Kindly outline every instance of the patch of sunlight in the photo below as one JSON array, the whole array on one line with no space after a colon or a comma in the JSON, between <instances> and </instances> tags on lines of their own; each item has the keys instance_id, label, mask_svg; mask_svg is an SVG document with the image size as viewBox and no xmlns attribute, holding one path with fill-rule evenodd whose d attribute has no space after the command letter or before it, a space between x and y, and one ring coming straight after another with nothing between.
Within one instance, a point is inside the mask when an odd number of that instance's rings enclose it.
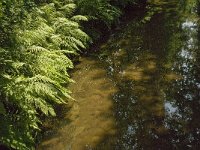
<instances>
[{"instance_id":1,"label":"patch of sunlight","mask_svg":"<svg viewBox=\"0 0 200 150\"><path fill-rule=\"evenodd\" d=\"M183 77L182 76L175 73L168 73L170 74L166 74L164 77L164 79L168 81L177 80L181 80Z\"/></svg>"}]
</instances>

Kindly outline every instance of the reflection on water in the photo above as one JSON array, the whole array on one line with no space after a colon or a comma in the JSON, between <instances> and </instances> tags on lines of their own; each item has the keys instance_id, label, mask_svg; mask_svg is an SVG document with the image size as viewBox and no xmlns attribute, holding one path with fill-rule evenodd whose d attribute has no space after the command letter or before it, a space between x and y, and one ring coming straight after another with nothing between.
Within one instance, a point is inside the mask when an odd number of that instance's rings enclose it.
<instances>
[{"instance_id":1,"label":"reflection on water","mask_svg":"<svg viewBox=\"0 0 200 150\"><path fill-rule=\"evenodd\" d=\"M122 26L122 30L111 36L110 40L101 47L102 51L98 58L84 58L80 64L76 66L76 70L73 74L74 80L78 82L71 86L74 96L77 101L66 116L70 121L69 123L56 130L57 134L47 138L41 144L40 149L63 149L79 150L86 149L115 150L166 149L200 149L200 56L199 45L200 31L198 25L198 18L196 15L195 0L187 0L183 1L173 0L169 2L162 0L152 0L151 4L147 7L151 9L144 18L140 17L136 17L129 24Z\"/></svg>"}]
</instances>

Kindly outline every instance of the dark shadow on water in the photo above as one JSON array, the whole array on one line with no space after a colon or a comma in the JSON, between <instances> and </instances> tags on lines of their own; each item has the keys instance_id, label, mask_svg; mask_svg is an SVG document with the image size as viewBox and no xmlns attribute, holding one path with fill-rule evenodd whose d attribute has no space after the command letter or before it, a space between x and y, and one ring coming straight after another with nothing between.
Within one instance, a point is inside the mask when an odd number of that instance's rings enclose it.
<instances>
[{"instance_id":1,"label":"dark shadow on water","mask_svg":"<svg viewBox=\"0 0 200 150\"><path fill-rule=\"evenodd\" d=\"M3 145L0 145L0 150L12 150L7 147Z\"/></svg>"},{"instance_id":2,"label":"dark shadow on water","mask_svg":"<svg viewBox=\"0 0 200 150\"><path fill-rule=\"evenodd\" d=\"M173 3L173 5L163 5L160 12L154 14L149 21L142 25L134 23L128 25L129 28L122 31L110 40L110 43L114 43L103 47L105 54L101 56L110 77L119 89L113 96L115 118L117 130L116 134L110 137L106 135L95 148L87 148L93 150L129 150L136 149L155 150L159 149L163 150L180 149L200 149L200 70L200 62L199 41L198 37L199 29L195 18L194 5L188 10L181 11L179 3Z\"/></svg>"}]
</instances>

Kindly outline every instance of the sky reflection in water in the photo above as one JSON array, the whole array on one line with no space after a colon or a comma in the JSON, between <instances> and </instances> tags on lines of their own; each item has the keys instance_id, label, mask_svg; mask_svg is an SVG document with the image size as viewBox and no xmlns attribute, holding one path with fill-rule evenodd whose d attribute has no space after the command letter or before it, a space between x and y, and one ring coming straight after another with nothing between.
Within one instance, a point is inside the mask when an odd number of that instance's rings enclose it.
<instances>
[{"instance_id":1,"label":"sky reflection in water","mask_svg":"<svg viewBox=\"0 0 200 150\"><path fill-rule=\"evenodd\" d=\"M200 89L199 83L200 77L199 73L200 67L200 61L198 49L199 45L199 41L198 37L199 31L195 15L193 6L190 10L183 12L178 8L180 4L172 5L163 4L158 6L163 10L151 16L151 19L143 24L134 21L125 27L126 29L113 37L107 47L104 47L105 51L112 49L112 52L108 52L107 57L102 59L107 59L108 73L117 86L119 91L115 93L113 98L115 102L115 115L118 132L117 140L113 143L113 149L169 149L196 149L200 148ZM154 5L153 7L159 7Z\"/></svg>"}]
</instances>

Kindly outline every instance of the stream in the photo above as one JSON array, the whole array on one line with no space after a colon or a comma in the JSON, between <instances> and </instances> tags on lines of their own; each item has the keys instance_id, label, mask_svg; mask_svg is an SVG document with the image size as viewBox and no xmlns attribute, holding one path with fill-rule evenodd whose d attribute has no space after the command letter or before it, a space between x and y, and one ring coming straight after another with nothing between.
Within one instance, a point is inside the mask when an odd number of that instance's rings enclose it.
<instances>
[{"instance_id":1,"label":"stream","mask_svg":"<svg viewBox=\"0 0 200 150\"><path fill-rule=\"evenodd\" d=\"M70 109L66 111L62 110L62 117L56 119L51 123L53 127L45 135L37 149L40 150L171 150L176 149L180 150L189 149L196 150L200 149L200 53L199 49L200 39L200 28L198 24L198 9L195 0L153 0L147 5L147 10L139 10L130 15L135 16L127 23L122 23L110 37L108 41L100 46L99 52L88 56L80 58L80 63L76 65L72 75L73 80L77 82L70 85L72 96L76 101L70 105Z\"/></svg>"}]
</instances>

